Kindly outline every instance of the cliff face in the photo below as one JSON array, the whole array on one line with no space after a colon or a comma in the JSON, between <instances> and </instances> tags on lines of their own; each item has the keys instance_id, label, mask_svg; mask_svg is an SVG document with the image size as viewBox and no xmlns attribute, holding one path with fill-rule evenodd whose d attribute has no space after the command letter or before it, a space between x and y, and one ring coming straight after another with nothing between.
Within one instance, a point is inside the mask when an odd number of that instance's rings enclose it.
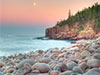
<instances>
[{"instance_id":1,"label":"cliff face","mask_svg":"<svg viewBox=\"0 0 100 75\"><path fill-rule=\"evenodd\" d=\"M46 37L49 37L53 39L69 39L76 36L77 34L77 30L78 32L77 27L77 26L74 28L68 27L70 26L64 25L66 26L58 27L60 26L55 26L51 28L46 29Z\"/></svg>"},{"instance_id":2,"label":"cliff face","mask_svg":"<svg viewBox=\"0 0 100 75\"><path fill-rule=\"evenodd\" d=\"M60 40L68 39L72 40L83 39L92 39L96 38L100 36L99 33L100 32L97 32L93 29L94 25L93 26L94 20L91 21L89 21L84 24L84 26L83 30L79 31L80 27L79 23L75 23L72 27L67 25L61 26L61 27L56 25L56 26L46 29L46 37L48 37L52 39L62 39Z\"/></svg>"}]
</instances>

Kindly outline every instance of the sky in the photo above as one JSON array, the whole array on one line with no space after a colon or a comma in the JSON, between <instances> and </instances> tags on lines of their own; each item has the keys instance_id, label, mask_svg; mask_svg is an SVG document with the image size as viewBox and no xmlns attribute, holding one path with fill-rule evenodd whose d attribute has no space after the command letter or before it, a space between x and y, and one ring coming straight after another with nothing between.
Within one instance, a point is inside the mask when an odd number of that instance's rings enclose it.
<instances>
[{"instance_id":1,"label":"sky","mask_svg":"<svg viewBox=\"0 0 100 75\"><path fill-rule=\"evenodd\" d=\"M97 2L100 3L100 0L0 0L0 25L11 25L9 24L18 25L55 25L57 22L58 21L65 19L67 19L68 15L68 12L70 8L72 14L75 14L76 12L81 10L89 6L91 6L95 3Z\"/></svg>"}]
</instances>

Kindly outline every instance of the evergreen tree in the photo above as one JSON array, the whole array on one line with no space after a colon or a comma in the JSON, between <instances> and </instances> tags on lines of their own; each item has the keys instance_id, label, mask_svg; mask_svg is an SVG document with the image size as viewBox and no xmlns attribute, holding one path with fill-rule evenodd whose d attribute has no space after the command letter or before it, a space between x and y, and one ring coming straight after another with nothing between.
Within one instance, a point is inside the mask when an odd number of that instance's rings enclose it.
<instances>
[{"instance_id":1,"label":"evergreen tree","mask_svg":"<svg viewBox=\"0 0 100 75\"><path fill-rule=\"evenodd\" d=\"M68 18L71 18L71 11L69 9Z\"/></svg>"}]
</instances>

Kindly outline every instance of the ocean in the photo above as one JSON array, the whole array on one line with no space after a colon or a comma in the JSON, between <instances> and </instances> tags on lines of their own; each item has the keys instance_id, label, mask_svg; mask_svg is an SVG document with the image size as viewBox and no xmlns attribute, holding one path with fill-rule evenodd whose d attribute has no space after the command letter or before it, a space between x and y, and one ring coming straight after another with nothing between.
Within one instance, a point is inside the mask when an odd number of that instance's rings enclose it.
<instances>
[{"instance_id":1,"label":"ocean","mask_svg":"<svg viewBox=\"0 0 100 75\"><path fill-rule=\"evenodd\" d=\"M56 48L56 47L60 48L63 47L67 47L71 45L71 41L67 40L50 40L52 39L48 40L34 39L35 38L43 36L45 36L45 29L48 27L46 26L0 26L0 56L7 56L16 54L23 53L23 54L28 52L30 51L43 50L47 50L51 48Z\"/></svg>"}]
</instances>

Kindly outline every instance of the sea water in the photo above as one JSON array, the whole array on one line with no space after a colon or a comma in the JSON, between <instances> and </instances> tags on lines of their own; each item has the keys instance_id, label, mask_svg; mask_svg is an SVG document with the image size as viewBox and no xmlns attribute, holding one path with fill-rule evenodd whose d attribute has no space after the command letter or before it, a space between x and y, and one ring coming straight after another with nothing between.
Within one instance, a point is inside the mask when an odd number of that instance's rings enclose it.
<instances>
[{"instance_id":1,"label":"sea water","mask_svg":"<svg viewBox=\"0 0 100 75\"><path fill-rule=\"evenodd\" d=\"M45 36L45 28L46 30L47 26L28 26L30 27L26 26L0 26L0 56L7 56L16 54L21 53L26 53L30 51L42 50L46 50L52 48L56 48L56 47L60 48L63 47L67 47L71 45L71 41L67 40L50 40L52 39L48 40L34 39L34 38L38 37Z\"/></svg>"}]
</instances>

